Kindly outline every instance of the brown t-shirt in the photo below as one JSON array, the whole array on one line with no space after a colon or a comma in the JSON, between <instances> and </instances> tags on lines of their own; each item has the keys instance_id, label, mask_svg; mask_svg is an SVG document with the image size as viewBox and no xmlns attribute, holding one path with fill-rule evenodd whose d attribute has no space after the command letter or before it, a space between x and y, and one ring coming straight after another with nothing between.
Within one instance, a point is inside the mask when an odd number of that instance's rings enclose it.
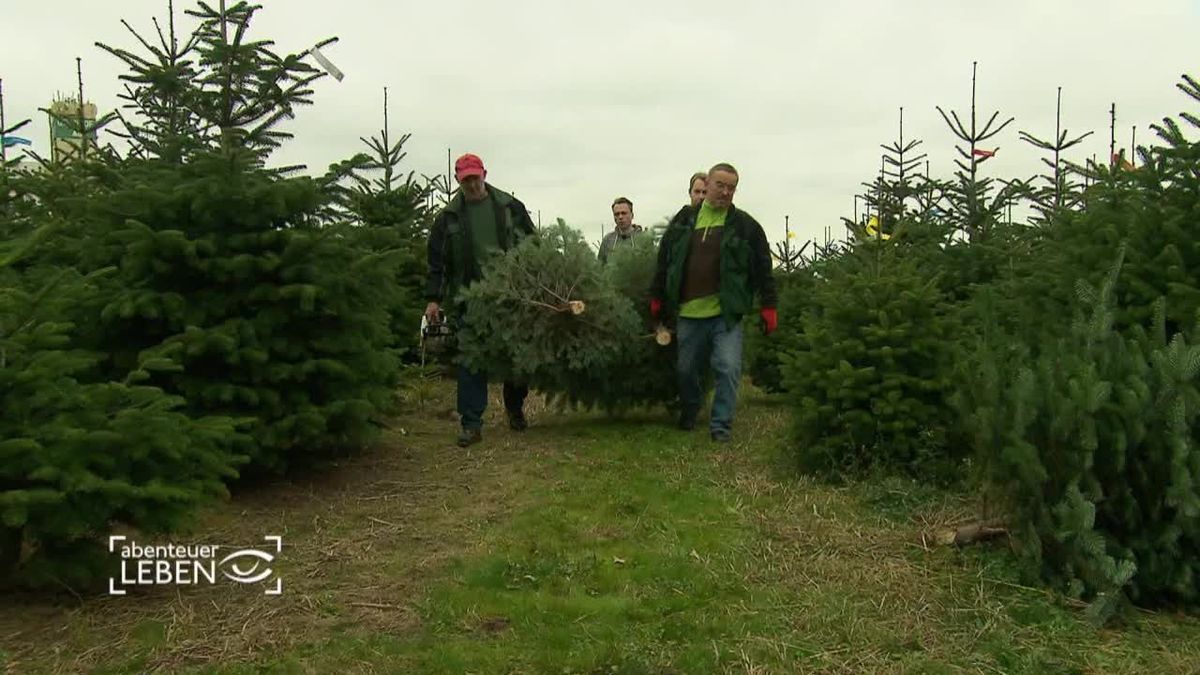
<instances>
[{"instance_id":1,"label":"brown t-shirt","mask_svg":"<svg viewBox=\"0 0 1200 675\"><path fill-rule=\"evenodd\" d=\"M681 292L681 304L693 299L718 294L720 286L720 264L721 244L724 227L695 228L692 233Z\"/></svg>"}]
</instances>

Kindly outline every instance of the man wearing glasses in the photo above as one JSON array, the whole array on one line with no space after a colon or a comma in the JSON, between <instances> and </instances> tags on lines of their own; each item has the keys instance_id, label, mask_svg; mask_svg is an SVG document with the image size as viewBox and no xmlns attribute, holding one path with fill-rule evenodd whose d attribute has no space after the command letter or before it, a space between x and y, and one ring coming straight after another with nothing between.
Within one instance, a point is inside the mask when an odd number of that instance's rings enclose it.
<instances>
[{"instance_id":1,"label":"man wearing glasses","mask_svg":"<svg viewBox=\"0 0 1200 675\"><path fill-rule=\"evenodd\" d=\"M657 319L664 309L677 317L678 360L676 367L682 407L678 425L683 430L693 430L701 405L701 378L710 363L715 375L715 393L710 419L711 440L724 443L730 441L742 360L742 317L753 310L754 294L759 296L764 332L773 333L777 324L775 284L771 272L771 252L762 226L751 216L731 203L738 183L738 172L728 163L719 163L708 172L703 200L681 209L671 220L660 243L656 271L651 290L651 314Z\"/></svg>"}]
</instances>

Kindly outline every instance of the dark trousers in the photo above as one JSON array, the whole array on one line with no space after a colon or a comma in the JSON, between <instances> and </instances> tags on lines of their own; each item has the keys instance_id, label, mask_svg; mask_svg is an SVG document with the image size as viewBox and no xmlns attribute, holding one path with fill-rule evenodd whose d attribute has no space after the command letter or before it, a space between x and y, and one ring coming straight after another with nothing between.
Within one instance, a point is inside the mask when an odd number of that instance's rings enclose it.
<instances>
[{"instance_id":1,"label":"dark trousers","mask_svg":"<svg viewBox=\"0 0 1200 675\"><path fill-rule=\"evenodd\" d=\"M461 417L461 424L464 429L480 429L482 425L482 418L488 402L487 385L487 374L469 372L464 366L459 366L457 380L457 409ZM503 386L504 405L508 413L521 413L529 390L528 386L505 382Z\"/></svg>"},{"instance_id":2,"label":"dark trousers","mask_svg":"<svg viewBox=\"0 0 1200 675\"><path fill-rule=\"evenodd\" d=\"M486 372L471 372L461 365L457 368L457 409L461 417L461 426L465 429L480 429L482 425L482 418L487 406L488 398L487 389L488 377ZM528 386L505 381L503 388L503 397L506 410L509 414L522 412L524 403L529 391ZM455 312L457 325L460 331L464 326L465 307L457 306Z\"/></svg>"}]
</instances>

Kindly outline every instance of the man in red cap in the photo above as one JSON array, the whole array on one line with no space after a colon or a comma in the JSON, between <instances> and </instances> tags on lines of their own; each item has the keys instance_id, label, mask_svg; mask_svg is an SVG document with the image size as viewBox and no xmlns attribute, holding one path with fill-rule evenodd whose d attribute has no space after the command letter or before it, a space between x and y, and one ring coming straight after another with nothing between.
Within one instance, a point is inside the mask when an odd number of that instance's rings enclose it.
<instances>
[{"instance_id":1,"label":"man in red cap","mask_svg":"<svg viewBox=\"0 0 1200 675\"><path fill-rule=\"evenodd\" d=\"M701 406L701 378L710 363L715 375L715 391L709 426L713 441L730 442L742 359L742 317L752 311L754 295L759 296L764 332L776 330L776 289L772 274L772 256L763 228L753 217L733 205L732 200L738 181L737 171L729 164L719 163L708 172L703 199L684 207L672 218L660 242L657 266L651 289L651 314L657 319L664 308L677 318L677 371L682 409L678 424L684 431L693 429Z\"/></svg>"},{"instance_id":2,"label":"man in red cap","mask_svg":"<svg viewBox=\"0 0 1200 675\"><path fill-rule=\"evenodd\" d=\"M427 317L434 319L444 302L454 302L457 292L480 278L483 264L488 256L515 246L523 237L534 235L536 230L525 206L513 196L496 188L485 181L487 173L481 158L467 152L455 162L455 177L460 189L432 224L428 246ZM462 448L481 441L482 418L487 402L487 373L471 371L459 366L457 382L457 405L462 427L456 443ZM527 427L523 406L528 387L505 381L503 394L510 428L520 431ZM461 304L452 313L461 326L463 320Z\"/></svg>"}]
</instances>

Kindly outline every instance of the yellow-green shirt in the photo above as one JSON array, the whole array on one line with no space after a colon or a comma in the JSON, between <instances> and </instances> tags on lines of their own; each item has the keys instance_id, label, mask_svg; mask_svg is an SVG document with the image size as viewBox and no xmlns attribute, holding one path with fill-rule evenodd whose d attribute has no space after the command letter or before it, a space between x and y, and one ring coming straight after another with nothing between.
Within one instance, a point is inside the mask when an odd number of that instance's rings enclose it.
<instances>
[{"instance_id":1,"label":"yellow-green shirt","mask_svg":"<svg viewBox=\"0 0 1200 675\"><path fill-rule=\"evenodd\" d=\"M721 315L721 308L718 294L714 294L693 299L683 303L679 311L679 316L683 318L700 319L711 318ZM697 218L695 230L723 227L728 209L716 210L705 201L701 205Z\"/></svg>"}]
</instances>

